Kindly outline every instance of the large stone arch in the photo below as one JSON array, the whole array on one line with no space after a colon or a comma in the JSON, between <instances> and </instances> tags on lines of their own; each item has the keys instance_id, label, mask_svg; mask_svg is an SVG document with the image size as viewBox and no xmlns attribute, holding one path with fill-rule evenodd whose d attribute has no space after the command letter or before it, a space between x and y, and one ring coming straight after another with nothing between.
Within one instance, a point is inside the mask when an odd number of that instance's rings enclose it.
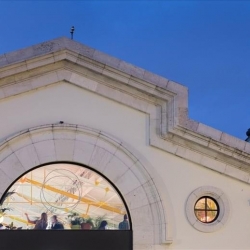
<instances>
[{"instance_id":1,"label":"large stone arch","mask_svg":"<svg viewBox=\"0 0 250 250\"><path fill-rule=\"evenodd\" d=\"M166 211L167 209L156 185L152 169L151 170L142 163L142 160L137 157L129 150L129 146L105 133L94 129L78 125L64 124L54 124L41 126L25 130L7 139L0 147L0 193L1 197L13 181L25 172L39 165L59 161L64 161L86 165L100 172L108 178L118 189L123 196L129 209L133 225L133 235L134 249L141 249L141 247L148 249L152 246L171 242L171 238L172 231L169 216L173 216L172 211Z\"/></svg>"}]
</instances>

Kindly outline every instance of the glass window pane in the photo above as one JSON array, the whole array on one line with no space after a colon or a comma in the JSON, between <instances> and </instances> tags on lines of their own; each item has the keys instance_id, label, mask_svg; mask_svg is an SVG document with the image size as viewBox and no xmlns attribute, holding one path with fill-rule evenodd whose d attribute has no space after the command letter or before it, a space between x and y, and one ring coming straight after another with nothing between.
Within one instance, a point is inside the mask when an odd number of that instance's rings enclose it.
<instances>
[{"instance_id":1,"label":"glass window pane","mask_svg":"<svg viewBox=\"0 0 250 250\"><path fill-rule=\"evenodd\" d=\"M204 223L210 223L214 221L217 218L219 211L218 205L214 199L210 197L202 197L196 202L194 210L196 216L198 220Z\"/></svg>"},{"instance_id":2,"label":"glass window pane","mask_svg":"<svg viewBox=\"0 0 250 250\"><path fill-rule=\"evenodd\" d=\"M123 221L124 217L127 213L125 205L119 194L110 182L109 182L102 176L88 168L72 164L51 164L37 168L27 173L12 185L8 191L8 194L1 207L6 209L1 223L7 226L12 224L16 227L22 227L22 229L31 229L35 227L35 222L41 219L41 214L45 212L48 218L47 223L48 230L53 222L53 215L56 215L58 220L63 224L65 229L73 229L73 224L77 224L79 229L81 223L92 220L92 228L98 229L102 221L107 221L106 229L118 229L119 223Z\"/></svg>"},{"instance_id":3,"label":"glass window pane","mask_svg":"<svg viewBox=\"0 0 250 250\"><path fill-rule=\"evenodd\" d=\"M205 198L200 199L197 203L196 202L195 209L205 209Z\"/></svg>"},{"instance_id":4,"label":"glass window pane","mask_svg":"<svg viewBox=\"0 0 250 250\"><path fill-rule=\"evenodd\" d=\"M206 222L205 211L195 211L195 214L198 220L202 222Z\"/></svg>"},{"instance_id":5,"label":"glass window pane","mask_svg":"<svg viewBox=\"0 0 250 250\"><path fill-rule=\"evenodd\" d=\"M216 218L217 214L217 211L207 211L207 219L206 217L207 221L207 222L211 222L212 221Z\"/></svg>"},{"instance_id":6,"label":"glass window pane","mask_svg":"<svg viewBox=\"0 0 250 250\"><path fill-rule=\"evenodd\" d=\"M211 199L209 198L207 198L207 209L216 210L217 210L217 206L215 202Z\"/></svg>"}]
</instances>

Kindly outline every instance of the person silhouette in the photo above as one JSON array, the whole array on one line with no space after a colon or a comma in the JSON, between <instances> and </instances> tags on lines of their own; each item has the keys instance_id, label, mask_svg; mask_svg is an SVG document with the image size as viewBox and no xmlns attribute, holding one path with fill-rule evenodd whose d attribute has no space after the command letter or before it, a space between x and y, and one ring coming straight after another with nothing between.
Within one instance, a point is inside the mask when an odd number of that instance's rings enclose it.
<instances>
[{"instance_id":1,"label":"person silhouette","mask_svg":"<svg viewBox=\"0 0 250 250\"><path fill-rule=\"evenodd\" d=\"M25 213L27 219L29 223L34 224L35 224L34 230L46 230L48 224L47 221L47 215L44 211L41 215L41 218L36 220L30 220L30 219L27 213Z\"/></svg>"},{"instance_id":2,"label":"person silhouette","mask_svg":"<svg viewBox=\"0 0 250 250\"><path fill-rule=\"evenodd\" d=\"M123 221L119 223L119 230L129 230L129 223L127 214L124 215L124 220Z\"/></svg>"},{"instance_id":3,"label":"person silhouette","mask_svg":"<svg viewBox=\"0 0 250 250\"><path fill-rule=\"evenodd\" d=\"M103 222L102 220L98 229L99 230L106 230L107 224L108 224L107 221L103 220Z\"/></svg>"},{"instance_id":4,"label":"person silhouette","mask_svg":"<svg viewBox=\"0 0 250 250\"><path fill-rule=\"evenodd\" d=\"M56 215L53 215L51 218L52 225L51 226L51 230L63 230L64 228L63 224L60 222L58 220Z\"/></svg>"}]
</instances>

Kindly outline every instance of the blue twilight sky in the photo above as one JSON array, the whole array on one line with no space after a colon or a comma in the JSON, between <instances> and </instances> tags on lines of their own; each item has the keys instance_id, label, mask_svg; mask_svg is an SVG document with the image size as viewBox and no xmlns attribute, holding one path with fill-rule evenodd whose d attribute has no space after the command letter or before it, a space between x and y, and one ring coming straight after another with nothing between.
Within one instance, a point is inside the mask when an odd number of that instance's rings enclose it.
<instances>
[{"instance_id":1,"label":"blue twilight sky","mask_svg":"<svg viewBox=\"0 0 250 250\"><path fill-rule=\"evenodd\" d=\"M250 104L250 50L250 1L204 1L173 1L144 1L140 0L86 1L8 1L0 0L0 54L26 47L62 36L70 37L70 26L75 25L74 40L94 48L186 86L189 90L189 117L210 126L241 139L246 140L245 133L250 126L250 115L248 111Z\"/></svg>"}]
</instances>

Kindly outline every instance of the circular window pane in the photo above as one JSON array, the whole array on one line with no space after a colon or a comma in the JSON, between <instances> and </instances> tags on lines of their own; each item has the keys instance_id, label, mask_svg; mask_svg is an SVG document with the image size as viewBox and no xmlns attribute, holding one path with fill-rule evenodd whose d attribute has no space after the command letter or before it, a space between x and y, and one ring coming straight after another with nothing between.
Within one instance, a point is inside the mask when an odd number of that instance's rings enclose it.
<instances>
[{"instance_id":1,"label":"circular window pane","mask_svg":"<svg viewBox=\"0 0 250 250\"><path fill-rule=\"evenodd\" d=\"M204 196L206 197L201 197L196 203L194 208L194 212L198 220L203 223L211 223L217 219L219 214L219 208L218 204L215 199L214 199L211 197Z\"/></svg>"}]
</instances>

